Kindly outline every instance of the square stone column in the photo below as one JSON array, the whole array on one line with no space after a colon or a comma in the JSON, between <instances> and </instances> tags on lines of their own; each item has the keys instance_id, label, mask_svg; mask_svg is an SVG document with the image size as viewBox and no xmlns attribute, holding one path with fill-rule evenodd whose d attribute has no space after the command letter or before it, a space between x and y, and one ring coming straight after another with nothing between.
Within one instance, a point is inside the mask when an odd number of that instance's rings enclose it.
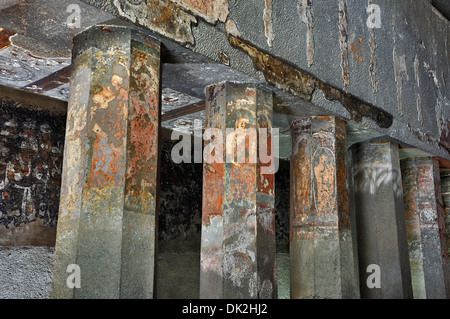
<instances>
[{"instance_id":1,"label":"square stone column","mask_svg":"<svg viewBox=\"0 0 450 319\"><path fill-rule=\"evenodd\" d=\"M446 299L445 279L443 267L443 254L445 257L445 232L444 209L442 202L439 163L436 158L413 158L401 160L401 162L406 224L413 292L415 299Z\"/></svg>"},{"instance_id":2,"label":"square stone column","mask_svg":"<svg viewBox=\"0 0 450 319\"><path fill-rule=\"evenodd\" d=\"M412 289L403 199L402 185L398 145L390 142L363 142L352 146L355 210L357 230L360 283L361 299L394 299L413 298Z\"/></svg>"},{"instance_id":3,"label":"square stone column","mask_svg":"<svg viewBox=\"0 0 450 319\"><path fill-rule=\"evenodd\" d=\"M264 90L255 85L225 82L206 88L206 118L204 160L202 233L201 248L200 298L277 298L274 197L274 175L276 167L272 138L272 93Z\"/></svg>"},{"instance_id":4,"label":"square stone column","mask_svg":"<svg viewBox=\"0 0 450 319\"><path fill-rule=\"evenodd\" d=\"M354 242L352 235L348 183L346 133L346 122L331 116L314 116L296 120L291 125L292 150L291 161L291 191L290 245L291 267L291 298L315 298L319 299L360 298L357 283L357 263L354 257Z\"/></svg>"},{"instance_id":5,"label":"square stone column","mask_svg":"<svg viewBox=\"0 0 450 319\"><path fill-rule=\"evenodd\" d=\"M158 165L160 102L160 42L139 31L129 27L109 25L97 25L79 34L74 39L73 58L67 121L62 180L60 209L58 223L52 298L151 298L153 294L155 259L156 221L158 205ZM72 273L67 270L71 264L79 267L81 288L68 288L67 279Z\"/></svg>"}]
</instances>

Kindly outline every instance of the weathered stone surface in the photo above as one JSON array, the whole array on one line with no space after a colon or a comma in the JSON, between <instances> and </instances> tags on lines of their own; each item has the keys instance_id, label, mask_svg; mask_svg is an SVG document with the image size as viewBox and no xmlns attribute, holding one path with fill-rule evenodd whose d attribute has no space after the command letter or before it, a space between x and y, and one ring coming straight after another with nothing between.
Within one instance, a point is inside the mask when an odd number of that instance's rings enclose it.
<instances>
[{"instance_id":1,"label":"weathered stone surface","mask_svg":"<svg viewBox=\"0 0 450 319\"><path fill-rule=\"evenodd\" d=\"M57 239L53 289L53 298L149 298L153 296L155 257L155 248L158 201L158 168L160 97L160 52L159 43L139 31L125 27L109 25L98 25L80 34L75 39L73 58L73 72L67 122L60 210ZM67 267L71 264L79 264L81 272L81 288L73 290L66 287Z\"/></svg>"},{"instance_id":2,"label":"weathered stone surface","mask_svg":"<svg viewBox=\"0 0 450 319\"><path fill-rule=\"evenodd\" d=\"M318 117L303 118L293 122L291 127L292 145L291 168L291 190L290 248L291 262L291 298L358 298L357 275L353 253L353 240L351 226L350 205L348 193L347 168L346 160L347 156L345 132L345 121L332 117Z\"/></svg>"},{"instance_id":3,"label":"weathered stone surface","mask_svg":"<svg viewBox=\"0 0 450 319\"><path fill-rule=\"evenodd\" d=\"M20 247L0 247L0 267L2 270L0 273L0 299L46 299L50 298L50 294L52 282L52 274L54 258L54 247L40 247L22 246Z\"/></svg>"},{"instance_id":4,"label":"weathered stone surface","mask_svg":"<svg viewBox=\"0 0 450 319\"><path fill-rule=\"evenodd\" d=\"M254 85L224 82L207 87L207 118L206 129L213 129L213 136L205 136L203 198L200 294L200 298L275 298L277 294L276 271L276 250L274 200L274 174L275 168L269 169L270 165L274 165L274 150L272 142L272 95ZM260 129L264 130L267 138L262 138Z\"/></svg>"},{"instance_id":5,"label":"weathered stone surface","mask_svg":"<svg viewBox=\"0 0 450 319\"><path fill-rule=\"evenodd\" d=\"M450 133L448 84L449 72L448 67L449 23L429 3L436 4L445 15L447 5L441 5L447 0L425 1L401 0L357 1L341 0L331 3L319 0L288 0L284 1L258 0L239 1L235 0L210 1L178 0L88 0L88 2L150 29L161 36L167 47L168 61L204 61L208 58L270 83L279 91L291 92L294 103L284 103L275 108L286 118L317 103L332 114L351 119L363 127L358 137L366 141L369 137L365 128L375 129L375 133L369 136L385 136L449 159ZM68 56L72 36L77 30L62 28L69 13L64 16L64 10L69 3L82 3L78 0L60 1L52 6L49 0L16 1L8 0L0 5L3 32L0 36L0 51L3 47L0 62L0 78L7 79L43 75L44 64L59 63L60 59L40 59L51 57ZM378 5L380 9L381 26L373 28L367 26L369 5ZM83 26L89 25L95 9L81 4ZM316 79L315 88L302 81L311 78ZM128 192L134 194L132 183L128 183ZM14 59L4 53L18 54ZM21 62L30 53L27 64ZM57 35L64 29L63 39ZM176 46L172 40L186 46ZM8 50L20 46L21 50ZM36 90L42 89L38 84Z\"/></svg>"},{"instance_id":6,"label":"weathered stone surface","mask_svg":"<svg viewBox=\"0 0 450 319\"><path fill-rule=\"evenodd\" d=\"M286 86L286 77L274 77L276 72L284 71L287 75L301 72L310 75L349 96L355 97L363 106L355 114L367 112L367 107L374 106L393 116L394 120L391 126L384 128L370 122L365 122L368 126L399 140L432 153L449 159L448 78L447 55L450 23L427 1L403 0L385 0L364 2L341 0L331 4L326 1L307 1L289 0L280 2L256 0L244 1L219 1L205 16L202 12L212 3L208 1L194 6L194 1L173 0L160 3L167 8L172 4L191 13L190 18L198 20L196 25L185 29L190 36L176 41L189 44L190 49L219 63L224 63L252 76L259 77L261 67L238 52L242 49L253 58L257 54L279 62L278 69L266 69L265 78L277 87ZM141 1L134 6L128 1L116 1L126 8L119 12L109 0L89 0L88 2L122 17L132 20L154 1ZM160 25L152 25L149 18L145 26L164 36L175 39L179 31L171 29L172 20L162 19ZM296 91L296 82L305 78L288 76L293 85L286 89ZM378 25L369 24L378 20ZM340 111L337 116L345 117ZM218 14L222 14L222 18L216 18ZM249 21L249 12L253 18ZM179 19L189 21L185 17ZM220 22L213 25L212 21ZM355 106L350 103L347 107Z\"/></svg>"},{"instance_id":7,"label":"weathered stone surface","mask_svg":"<svg viewBox=\"0 0 450 319\"><path fill-rule=\"evenodd\" d=\"M131 1L127 0L107 0L103 1L93 0L87 0L83 2L94 5L106 11L128 20L139 25L155 31L162 35L181 43L195 43L191 29L191 24L197 22L196 18L182 9L172 1L148 0ZM208 15L207 11L207 5L202 5L193 10L199 13L203 13L203 17L209 17L213 20L213 17ZM188 3L184 0L179 0L178 3ZM193 9L193 5L186 5L189 9Z\"/></svg>"},{"instance_id":8,"label":"weathered stone surface","mask_svg":"<svg viewBox=\"0 0 450 319\"><path fill-rule=\"evenodd\" d=\"M368 299L400 298L400 299L413 297L404 211L401 175L398 153L398 145L388 142L366 142L353 145L352 150L355 210L357 230L361 298ZM368 285L368 279L372 285L376 274L370 265L375 265L379 267L379 286Z\"/></svg>"},{"instance_id":9,"label":"weathered stone surface","mask_svg":"<svg viewBox=\"0 0 450 319\"><path fill-rule=\"evenodd\" d=\"M446 255L445 248L445 228L443 206L441 202L440 178L439 165L437 159L429 158L416 158L401 161L407 237L408 241L414 299L446 299L446 294L442 255Z\"/></svg>"}]
</instances>

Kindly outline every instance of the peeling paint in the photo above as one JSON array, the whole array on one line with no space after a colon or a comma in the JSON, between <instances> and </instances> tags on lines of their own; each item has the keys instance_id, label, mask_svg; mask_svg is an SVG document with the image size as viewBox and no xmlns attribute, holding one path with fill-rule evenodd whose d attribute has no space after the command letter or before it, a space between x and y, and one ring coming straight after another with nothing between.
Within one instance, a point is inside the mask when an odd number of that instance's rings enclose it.
<instances>
[{"instance_id":1,"label":"peeling paint","mask_svg":"<svg viewBox=\"0 0 450 319\"><path fill-rule=\"evenodd\" d=\"M341 71L342 77L344 84L344 90L350 83L349 59L348 56L348 24L347 13L346 0L338 0L339 8L339 41L341 56Z\"/></svg>"},{"instance_id":2,"label":"peeling paint","mask_svg":"<svg viewBox=\"0 0 450 319\"><path fill-rule=\"evenodd\" d=\"M88 187L98 187L113 184L117 186L121 186L124 180L115 178L124 174L120 173L125 170L125 159L123 153L122 145L125 134L124 129L125 125L124 121L128 113L127 107L128 94L125 88L128 84L121 76L114 74L111 79L111 86L103 86L102 91L94 95L92 99L93 103L90 108L91 121L90 128L94 134L89 137L94 140L90 151L92 155L90 171L88 179ZM109 118L113 114L108 112L113 112L117 115L116 122L112 122Z\"/></svg>"},{"instance_id":3,"label":"peeling paint","mask_svg":"<svg viewBox=\"0 0 450 319\"><path fill-rule=\"evenodd\" d=\"M227 53L223 52L220 52L219 54L219 58L222 64L224 64L226 66L230 66L230 59Z\"/></svg>"},{"instance_id":4,"label":"peeling paint","mask_svg":"<svg viewBox=\"0 0 450 319\"><path fill-rule=\"evenodd\" d=\"M416 112L416 95L408 106L405 97L398 96L393 106L379 94L380 76L390 73L389 66L393 66L391 55L394 43L399 57L406 53L406 72L399 69L400 76L393 76L393 81L398 80L392 87L384 87L383 94L388 92L400 95L414 91L414 82L420 83L423 112L429 114L428 97L436 91L434 85L439 83L442 89L445 75L441 69L441 52L433 52L432 48L438 49L438 30L446 30L442 20L434 21L432 12L426 7L426 19L433 25L438 22L432 29L427 28L413 12L396 7L392 11L386 12L389 16L382 15L384 28L367 28L365 9L377 1L367 0L358 3L341 0L330 6L324 6L311 0L298 0L291 3L289 9L278 10L278 4L270 0L260 1L259 6L254 2L244 4L246 9L260 13L260 18L266 21L258 21L261 29L257 30L257 24L253 25L246 20L243 13L229 14L227 18L218 18L213 26L211 21L201 16L217 17L212 1L176 0L160 1L159 7L162 8L170 3L199 22L197 27L193 19L186 30L190 34L194 31L196 44L187 46L193 57L203 54L213 60L232 66L248 75L259 77L263 75L267 81L299 97L300 95L296 88L289 90L288 80L296 83L295 75L291 77L281 76L274 81L276 69L261 71L265 68L261 60L260 67L253 69L245 59L232 60L240 54L231 49L223 41L224 25L229 40L231 36L240 39L242 35L261 33L260 43L256 44L256 39L247 38L245 43L268 55L264 57L271 57L283 62L284 66L289 65L295 69L303 61L304 71L314 68L314 76L335 85L344 92L349 91L354 66L360 76L365 77L363 68L367 68L366 72L370 93L364 93L361 85L352 86L352 92L358 101L363 96L370 97L370 103L359 102L368 105L376 105L395 116ZM276 49L277 58L270 54L268 49L271 41L269 36L270 24L270 14L272 19L272 31L277 32L278 23L286 22L302 27L293 31L293 38L300 39L306 36L306 41L301 41L301 47L299 52L290 51L287 44ZM415 51L409 58L406 50L415 46L420 49L420 65L424 64L421 58L431 52L438 54L438 60L429 62L436 75L431 72L429 82L425 70L420 68L420 81L412 76ZM317 50L317 41L320 38L333 46L330 50L337 54L328 56L333 60L328 62L338 67L337 74L326 74L326 69L313 67L319 57ZM421 143L415 144L416 139L405 130L406 135L398 131L389 130L384 133L395 136L405 143L409 142L420 148ZM105 3L114 8L111 4L114 0L88 0L106 9ZM127 1L134 3L128 13L152 1ZM228 11L239 10L240 5L235 1L229 4ZM348 15L360 11L363 15L354 19ZM386 34L383 30L388 31L389 42L381 43ZM289 42L289 32L285 32L284 45ZM319 17L316 8L323 8L324 14ZM156 27L149 26L148 28L164 36ZM405 76L411 76L411 83L406 83ZM277 46L279 34L271 45ZM217 48L208 44L212 38ZM446 41L441 46L445 56ZM310 99L311 95L304 93L303 98ZM326 59L326 53L321 52L320 57ZM118 16L125 14L113 9ZM417 124L416 114L412 121ZM431 37L426 39L428 32L431 32ZM424 87L432 86L431 91ZM445 156L441 151L436 149L438 153ZM230 18L236 19L234 24ZM363 43L358 40L361 36ZM149 21L153 15L149 15ZM262 34L264 28L266 34ZM325 107L329 111L333 111Z\"/></svg>"},{"instance_id":5,"label":"peeling paint","mask_svg":"<svg viewBox=\"0 0 450 319\"><path fill-rule=\"evenodd\" d=\"M446 244L444 210L440 203L442 196L440 190L439 164L437 159L430 158L402 159L402 178L407 238L409 249L409 256L411 264L411 273L414 298L428 298L435 299L446 298L444 273L442 267L442 257L447 258Z\"/></svg>"},{"instance_id":6,"label":"peeling paint","mask_svg":"<svg viewBox=\"0 0 450 319\"><path fill-rule=\"evenodd\" d=\"M204 164L212 167L205 168L204 173L204 185L210 185L210 189L209 196L203 198L203 208L202 221L205 226L210 226L210 220L218 216L222 218L222 209L224 202L224 187L223 183L225 174L224 167L222 164L214 163L209 164Z\"/></svg>"},{"instance_id":7,"label":"peeling paint","mask_svg":"<svg viewBox=\"0 0 450 319\"><path fill-rule=\"evenodd\" d=\"M293 122L291 126L291 133L293 142L292 149L293 157L290 159L298 166L292 166L292 171L295 175L294 184L296 197L297 201L292 202L295 213L292 218L300 217L301 218L292 220L296 226L296 220L303 225L313 226L322 225L333 225L337 226L337 220L338 203L345 190L338 190L337 185L338 172L342 169L336 166L342 164L342 162L337 163L336 156L341 154L335 154L337 146L341 147L341 143L337 143L335 134L343 129L343 122L339 120L335 120L331 117L317 117L299 119ZM339 138L345 138L345 133L343 136L339 132Z\"/></svg>"},{"instance_id":8,"label":"peeling paint","mask_svg":"<svg viewBox=\"0 0 450 319\"><path fill-rule=\"evenodd\" d=\"M146 46L134 44L131 54L132 64L130 68L131 81L130 86L129 102L132 106L128 116L127 149L127 163L125 191L127 209L144 214L155 214L157 191L158 152L159 148L158 140L159 122L159 75L160 71L159 48L150 44Z\"/></svg>"},{"instance_id":9,"label":"peeling paint","mask_svg":"<svg viewBox=\"0 0 450 319\"><path fill-rule=\"evenodd\" d=\"M158 209L159 118L160 114L160 55L159 42L135 29L111 25L105 26L95 26L76 36L74 42L73 72L68 114L63 180L61 192L61 214L58 220L58 229L55 267L54 298L94 298L151 298L153 294L153 285L155 258L156 220ZM74 258L90 279L79 291L70 291L61 279L66 272L67 264L74 263ZM107 283L94 274L100 268L109 270Z\"/></svg>"},{"instance_id":10,"label":"peeling paint","mask_svg":"<svg viewBox=\"0 0 450 319\"><path fill-rule=\"evenodd\" d=\"M273 13L272 9L273 3L272 5L272 0L265 0L265 7L263 13L264 30L267 41L268 46L271 48L273 47L273 42L275 38L273 31L273 20L272 13Z\"/></svg>"},{"instance_id":11,"label":"peeling paint","mask_svg":"<svg viewBox=\"0 0 450 319\"><path fill-rule=\"evenodd\" d=\"M406 127L411 134L420 141L427 144L432 145L434 145L443 150L450 152L450 145L446 145L446 144L441 142L440 140L429 133L425 132L422 130L417 128L417 126L414 126L408 123L407 122Z\"/></svg>"},{"instance_id":12,"label":"peeling paint","mask_svg":"<svg viewBox=\"0 0 450 319\"><path fill-rule=\"evenodd\" d=\"M431 69L429 64L425 62L423 64L426 71L428 72L429 76L433 81L434 86L438 89L440 89L441 86L438 79L435 71Z\"/></svg>"},{"instance_id":13,"label":"peeling paint","mask_svg":"<svg viewBox=\"0 0 450 319\"><path fill-rule=\"evenodd\" d=\"M62 174L61 197L58 227L62 226L65 220L77 219L80 217L81 203L81 195L83 186L84 178L81 171L84 166L84 161L86 149L83 145L84 137L86 133L86 125L88 118L86 106L88 102L88 85L90 78L90 74L89 64L86 57L92 52L88 50L73 60L80 67L72 73L72 79L78 79L71 81L71 94L69 98L69 104L67 118L66 133L64 155L64 168Z\"/></svg>"},{"instance_id":14,"label":"peeling paint","mask_svg":"<svg viewBox=\"0 0 450 319\"><path fill-rule=\"evenodd\" d=\"M376 68L377 65L376 54L377 45L375 39L375 28L371 28L370 30L370 34L369 45L371 52L371 57L369 67L369 72L371 80L373 93L377 93L378 91L377 77ZM368 6L372 5L373 0L369 0L368 2ZM376 96L375 98L375 105L376 103Z\"/></svg>"},{"instance_id":15,"label":"peeling paint","mask_svg":"<svg viewBox=\"0 0 450 319\"><path fill-rule=\"evenodd\" d=\"M117 15L139 25L150 29L157 32L162 35L182 44L190 44L194 45L195 41L192 32L191 25L197 23L197 17L201 18L209 23L214 24L219 21L226 23L229 13L229 7L228 0L163 0L165 1L155 0L136 1L130 0L109 0L105 1L93 0L83 0L86 2L99 8Z\"/></svg>"},{"instance_id":16,"label":"peeling paint","mask_svg":"<svg viewBox=\"0 0 450 319\"><path fill-rule=\"evenodd\" d=\"M251 162L252 154L257 155L257 143L243 140L239 142L240 130L255 129L259 127L271 129L272 95L255 86L228 82L223 82L207 87L206 91L207 99L206 108L207 128L216 129L222 132L227 152L227 161L204 163L201 263L200 297L219 298L246 298L265 297L274 298L277 290L269 287L276 287L276 280L274 276L275 258L274 175L261 173L262 162ZM213 142L205 140L205 148ZM245 156L245 161L239 158L240 153ZM233 159L238 155L238 163ZM210 283L214 278L214 286ZM272 282L270 286L266 281Z\"/></svg>"},{"instance_id":17,"label":"peeling paint","mask_svg":"<svg viewBox=\"0 0 450 319\"><path fill-rule=\"evenodd\" d=\"M214 23L218 21L225 22L229 14L229 7L228 0L168 0L175 3L181 7L191 12L195 15L197 15L203 18L210 23Z\"/></svg>"},{"instance_id":18,"label":"peeling paint","mask_svg":"<svg viewBox=\"0 0 450 319\"><path fill-rule=\"evenodd\" d=\"M313 171L315 189L314 194L316 213L320 215L328 215L333 213L336 203L336 172L335 170L336 166L333 153L329 148L319 148L314 153L313 157L314 165Z\"/></svg>"},{"instance_id":19,"label":"peeling paint","mask_svg":"<svg viewBox=\"0 0 450 319\"><path fill-rule=\"evenodd\" d=\"M315 48L313 32L314 26L314 20L312 10L312 0L299 0L298 8L299 12L302 22L306 24L307 31L306 36L306 54L308 63L308 67L311 67L314 63L314 58Z\"/></svg>"},{"instance_id":20,"label":"peeling paint","mask_svg":"<svg viewBox=\"0 0 450 319\"><path fill-rule=\"evenodd\" d=\"M364 102L352 95L344 92L316 79L297 68L266 53L260 51L248 43L233 36L229 36L229 40L232 46L240 48L252 58L255 68L263 72L266 80L276 86L277 88L282 89L310 102L315 89L323 91L326 99L330 101L339 101L347 110L350 114L351 118L357 121L361 121L362 117L367 117L373 120L382 128L387 128L391 126L393 121L392 115L375 106Z\"/></svg>"},{"instance_id":21,"label":"peeling paint","mask_svg":"<svg viewBox=\"0 0 450 319\"><path fill-rule=\"evenodd\" d=\"M406 58L405 55L398 55L396 51L396 48L394 47L393 51L394 71L395 79L397 86L397 98L398 112L401 117L403 114L403 99L402 95L403 91L403 74L407 75L406 76L406 80L409 81L409 76L407 70L406 62Z\"/></svg>"},{"instance_id":22,"label":"peeling paint","mask_svg":"<svg viewBox=\"0 0 450 319\"><path fill-rule=\"evenodd\" d=\"M387 128L391 126L393 121L392 115L372 105L363 102L351 95L343 92L337 89L331 87L322 82L317 81L316 85L318 89L322 90L326 98L331 101L338 100L345 107L350 114L352 119L357 121L361 121L362 117L367 117L371 119L376 122L379 126L383 128Z\"/></svg>"},{"instance_id":23,"label":"peeling paint","mask_svg":"<svg viewBox=\"0 0 450 319\"><path fill-rule=\"evenodd\" d=\"M232 35L236 37L241 37L241 34L235 22L230 18L231 19L227 19L225 26L225 27L227 34L228 35Z\"/></svg>"},{"instance_id":24,"label":"peeling paint","mask_svg":"<svg viewBox=\"0 0 450 319\"><path fill-rule=\"evenodd\" d=\"M193 44L195 43L190 24L197 23L197 19L192 15L186 12L173 2L171 1L148 0L144 1L130 1L110 0L108 1L84 0L88 3L110 12L115 13L132 22L155 31L171 39L183 44L188 43ZM179 0L179 2L186 4L187 2ZM212 4L208 2L210 6ZM198 7L196 10L200 10Z\"/></svg>"},{"instance_id":25,"label":"peeling paint","mask_svg":"<svg viewBox=\"0 0 450 319\"><path fill-rule=\"evenodd\" d=\"M232 46L240 48L252 58L255 68L263 72L267 81L273 84L278 88L288 91L295 95L308 100L310 99L314 89L314 79L310 76L279 60L267 54L261 52L249 44L233 36L229 36L229 40Z\"/></svg>"},{"instance_id":26,"label":"peeling paint","mask_svg":"<svg viewBox=\"0 0 450 319\"><path fill-rule=\"evenodd\" d=\"M416 54L414 61L414 69L415 77L417 88L421 87L420 86L420 79L419 70L420 64L418 56Z\"/></svg>"},{"instance_id":27,"label":"peeling paint","mask_svg":"<svg viewBox=\"0 0 450 319\"><path fill-rule=\"evenodd\" d=\"M417 105L417 109L418 119L419 123L423 125L424 124L423 117L422 104L422 100L420 95L419 93L416 101Z\"/></svg>"},{"instance_id":28,"label":"peeling paint","mask_svg":"<svg viewBox=\"0 0 450 319\"><path fill-rule=\"evenodd\" d=\"M1 50L10 46L11 45L10 38L12 36L16 33L0 27L0 50Z\"/></svg>"},{"instance_id":29,"label":"peeling paint","mask_svg":"<svg viewBox=\"0 0 450 319\"><path fill-rule=\"evenodd\" d=\"M364 61L364 47L363 40L361 37L357 38L355 37L350 47L350 51L352 52L354 61L358 63L363 63Z\"/></svg>"},{"instance_id":30,"label":"peeling paint","mask_svg":"<svg viewBox=\"0 0 450 319\"><path fill-rule=\"evenodd\" d=\"M354 298L359 295L353 270L355 260L352 255L350 212L347 181L347 154L345 122L335 117L323 116L315 116L298 119L291 124L292 156L290 161L291 169L291 190L290 245L291 267L291 298ZM336 283L330 286L330 282Z\"/></svg>"}]
</instances>

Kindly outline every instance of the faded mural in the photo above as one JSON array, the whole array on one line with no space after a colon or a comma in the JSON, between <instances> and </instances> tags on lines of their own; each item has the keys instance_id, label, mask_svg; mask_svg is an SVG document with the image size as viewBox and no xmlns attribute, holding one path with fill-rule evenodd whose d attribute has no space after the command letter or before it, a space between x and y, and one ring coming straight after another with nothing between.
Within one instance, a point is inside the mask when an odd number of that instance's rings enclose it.
<instances>
[{"instance_id":1,"label":"faded mural","mask_svg":"<svg viewBox=\"0 0 450 319\"><path fill-rule=\"evenodd\" d=\"M42 226L56 226L59 204L59 194L61 175L65 120L65 116L52 116L46 112L29 110L21 107L18 103L5 99L0 99L0 235L0 245L17 245L21 241L15 238L13 243L9 241L8 231L12 233L15 228L26 226L39 221Z\"/></svg>"}]
</instances>

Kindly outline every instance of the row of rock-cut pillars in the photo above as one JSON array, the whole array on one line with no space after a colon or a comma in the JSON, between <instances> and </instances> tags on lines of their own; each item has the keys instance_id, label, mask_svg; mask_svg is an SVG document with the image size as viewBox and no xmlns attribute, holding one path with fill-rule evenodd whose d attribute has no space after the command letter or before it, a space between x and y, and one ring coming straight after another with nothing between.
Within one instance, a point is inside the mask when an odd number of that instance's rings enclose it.
<instances>
[{"instance_id":1,"label":"row of rock-cut pillars","mask_svg":"<svg viewBox=\"0 0 450 319\"><path fill-rule=\"evenodd\" d=\"M159 139L161 103L160 43L135 29L118 26L95 26L75 37L62 181L52 296L56 298L153 298L154 293L159 177ZM403 160L400 165L398 145L388 142L367 142L354 145L347 151L345 122L333 116L312 116L292 122L290 249L291 298L445 298L448 291L447 236L450 205L450 173L443 169L441 183L437 160L433 158ZM203 205L200 272L200 298L277 298L274 192L276 164L272 131L273 98L270 92L257 85L225 82L209 86L206 90L206 120L203 179ZM79 266L81 286L74 289L70 273Z\"/></svg>"},{"instance_id":2,"label":"row of rock-cut pillars","mask_svg":"<svg viewBox=\"0 0 450 319\"><path fill-rule=\"evenodd\" d=\"M336 118L316 116L295 121L291 126L292 145L291 168L291 218L290 222L291 298L359 298L371 299L392 298L425 298L436 299L449 297L448 240L450 202L449 197L449 170L442 170L443 179L441 184L439 164L436 158L399 159L399 146L390 142L365 142L353 145L347 152L345 140L345 123Z\"/></svg>"}]
</instances>

